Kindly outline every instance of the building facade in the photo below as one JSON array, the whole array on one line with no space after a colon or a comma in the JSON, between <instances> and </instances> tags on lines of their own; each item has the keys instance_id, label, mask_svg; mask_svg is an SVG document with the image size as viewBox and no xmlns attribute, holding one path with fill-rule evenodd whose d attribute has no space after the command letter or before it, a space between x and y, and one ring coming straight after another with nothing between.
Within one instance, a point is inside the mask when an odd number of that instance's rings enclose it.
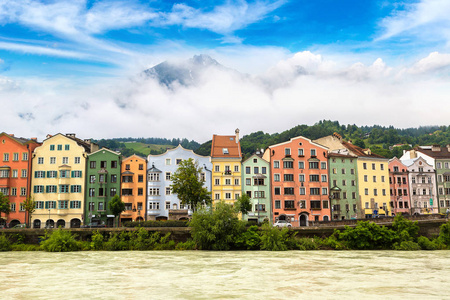
<instances>
[{"instance_id":1,"label":"building facade","mask_svg":"<svg viewBox=\"0 0 450 300\"><path fill-rule=\"evenodd\" d=\"M236 129L234 136L213 135L211 150L212 176L212 196L213 204L219 201L223 201L229 204L234 204L235 202L241 195L242 190L241 185L241 165L242 157L239 139L239 129Z\"/></svg>"},{"instance_id":2,"label":"building facade","mask_svg":"<svg viewBox=\"0 0 450 300\"><path fill-rule=\"evenodd\" d=\"M105 148L103 148L88 155L86 172L87 186L85 194L86 203L84 215L85 219L83 223L88 224L97 225L102 224L108 226L114 226L114 216L111 212L109 206L110 201L117 193L120 197L121 158L121 154Z\"/></svg>"},{"instance_id":3,"label":"building facade","mask_svg":"<svg viewBox=\"0 0 450 300\"><path fill-rule=\"evenodd\" d=\"M121 198L125 205L125 211L121 214L120 219L121 222L134 221L145 221L147 213L145 204L146 202L146 185L147 163L146 159L137 155L133 155L122 159L121 172Z\"/></svg>"},{"instance_id":4,"label":"building facade","mask_svg":"<svg viewBox=\"0 0 450 300\"><path fill-rule=\"evenodd\" d=\"M423 157L416 157L412 159L402 160L402 163L407 166L409 183L411 210L411 214L416 215L437 213L439 209L438 206L438 201L435 200L437 195L436 182L436 174L433 165L429 164Z\"/></svg>"},{"instance_id":5,"label":"building facade","mask_svg":"<svg viewBox=\"0 0 450 300\"><path fill-rule=\"evenodd\" d=\"M331 152L328 153L329 173L330 193L332 216L332 220L351 219L357 219L359 210L360 212L358 183L357 164L357 157L350 155Z\"/></svg>"},{"instance_id":6,"label":"building facade","mask_svg":"<svg viewBox=\"0 0 450 300\"><path fill-rule=\"evenodd\" d=\"M266 161L270 161L273 214L273 221L284 220L291 222L293 226L308 226L310 221L329 221L331 215L329 194L328 187L328 169L327 154L328 148L322 145L316 143L306 138L300 136L291 139L290 141L274 145L268 147L263 157Z\"/></svg>"},{"instance_id":7,"label":"building facade","mask_svg":"<svg viewBox=\"0 0 450 300\"><path fill-rule=\"evenodd\" d=\"M272 222L271 196L270 181L270 163L262 158L263 151L259 151L247 159L242 164L242 194L246 194L251 198L252 208L244 218L244 219L260 223L266 220Z\"/></svg>"},{"instance_id":8,"label":"building facade","mask_svg":"<svg viewBox=\"0 0 450 300\"><path fill-rule=\"evenodd\" d=\"M408 170L407 166L402 163L398 158L394 157L393 159L389 160L389 173L390 195L391 200L390 203L390 207L394 216L400 213L404 215L409 215L411 212L410 185L409 180Z\"/></svg>"},{"instance_id":9,"label":"building facade","mask_svg":"<svg viewBox=\"0 0 450 300\"><path fill-rule=\"evenodd\" d=\"M185 218L192 214L191 208L182 204L175 193L174 195L171 188L172 182L171 177L177 170L180 163L184 160L192 159L202 170L200 175L206 189L211 192L212 165L210 156L203 156L196 154L191 150L185 149L180 144L176 148L167 150L165 153L158 155L148 155L148 171L147 175L148 179L148 207L151 207L148 212L148 218L161 220Z\"/></svg>"},{"instance_id":10,"label":"building facade","mask_svg":"<svg viewBox=\"0 0 450 300\"><path fill-rule=\"evenodd\" d=\"M32 224L33 228L54 227L65 227L76 228L80 227L84 218L86 179L86 158L89 153L98 150L98 146L89 140L83 140L76 138L75 134L58 134L46 137L41 146L35 148L32 158L32 196L36 204L36 209L32 216Z\"/></svg>"},{"instance_id":11,"label":"building facade","mask_svg":"<svg viewBox=\"0 0 450 300\"><path fill-rule=\"evenodd\" d=\"M28 217L23 205L24 202L30 194L31 182L31 158L34 149L40 145L36 139L27 139L15 137L11 134L3 133L0 134L0 158L2 162L0 166L0 192L9 198L11 212L6 216L1 216L0 221L0 226L5 226L7 223L11 227L21 223L26 223Z\"/></svg>"}]
</instances>

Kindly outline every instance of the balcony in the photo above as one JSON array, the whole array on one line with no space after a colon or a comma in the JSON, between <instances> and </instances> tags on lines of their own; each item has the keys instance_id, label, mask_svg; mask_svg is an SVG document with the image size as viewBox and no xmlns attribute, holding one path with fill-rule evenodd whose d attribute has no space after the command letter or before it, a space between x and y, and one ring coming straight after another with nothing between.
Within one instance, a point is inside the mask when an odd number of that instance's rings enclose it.
<instances>
[{"instance_id":1,"label":"balcony","mask_svg":"<svg viewBox=\"0 0 450 300\"><path fill-rule=\"evenodd\" d=\"M232 171L230 170L225 170L223 174L226 175L232 175Z\"/></svg>"}]
</instances>

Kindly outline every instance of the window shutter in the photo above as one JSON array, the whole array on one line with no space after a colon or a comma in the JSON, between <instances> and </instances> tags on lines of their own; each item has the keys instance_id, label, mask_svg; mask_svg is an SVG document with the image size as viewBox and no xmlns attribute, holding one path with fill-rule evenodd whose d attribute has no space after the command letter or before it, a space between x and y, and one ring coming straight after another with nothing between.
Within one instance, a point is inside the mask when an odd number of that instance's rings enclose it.
<instances>
[{"instance_id":1,"label":"window shutter","mask_svg":"<svg viewBox=\"0 0 450 300\"><path fill-rule=\"evenodd\" d=\"M47 200L45 203L45 209L48 209L49 207L49 203Z\"/></svg>"}]
</instances>

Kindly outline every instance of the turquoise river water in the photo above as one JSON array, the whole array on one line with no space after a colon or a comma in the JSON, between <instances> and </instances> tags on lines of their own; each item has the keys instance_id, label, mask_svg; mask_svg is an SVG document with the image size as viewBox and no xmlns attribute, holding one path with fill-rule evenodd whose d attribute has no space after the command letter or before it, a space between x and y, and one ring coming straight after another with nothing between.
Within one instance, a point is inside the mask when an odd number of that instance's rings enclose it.
<instances>
[{"instance_id":1,"label":"turquoise river water","mask_svg":"<svg viewBox=\"0 0 450 300\"><path fill-rule=\"evenodd\" d=\"M253 252L159 251L127 251L123 252L83 252L61 253L29 252L0 252L1 283L0 290L0 299L223 299L427 299L450 299L450 251L415 251L411 252L391 251L321 251Z\"/></svg>"}]
</instances>

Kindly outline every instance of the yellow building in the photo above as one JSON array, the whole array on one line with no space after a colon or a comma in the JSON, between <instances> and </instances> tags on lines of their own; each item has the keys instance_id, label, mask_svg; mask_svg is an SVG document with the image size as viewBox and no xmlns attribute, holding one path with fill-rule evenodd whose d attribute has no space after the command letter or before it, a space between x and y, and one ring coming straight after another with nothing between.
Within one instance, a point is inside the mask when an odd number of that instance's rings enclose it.
<instances>
[{"instance_id":1,"label":"yellow building","mask_svg":"<svg viewBox=\"0 0 450 300\"><path fill-rule=\"evenodd\" d=\"M212 174L212 195L213 203L220 201L230 204L234 204L235 200L241 195L241 162L242 158L239 137L239 129L236 129L234 136L229 136L213 135L211 150Z\"/></svg>"},{"instance_id":2,"label":"yellow building","mask_svg":"<svg viewBox=\"0 0 450 300\"><path fill-rule=\"evenodd\" d=\"M390 193L388 159L379 156L371 153L369 148L368 150L364 150L364 156L362 155L358 156L357 163L358 182L360 201L360 206L362 210L361 214L367 218L391 215L393 211L389 211Z\"/></svg>"},{"instance_id":3,"label":"yellow building","mask_svg":"<svg viewBox=\"0 0 450 300\"><path fill-rule=\"evenodd\" d=\"M98 145L94 144L89 140L82 140L75 137L75 134L57 134L53 136L47 136L47 139L43 141L42 145L36 148L32 156L32 184L31 196L36 203L36 209L32 216L31 220L33 228L52 227L64 227L76 228L80 227L83 219L83 212L85 204L84 197L85 193L86 161L87 154L98 149Z\"/></svg>"}]
</instances>

